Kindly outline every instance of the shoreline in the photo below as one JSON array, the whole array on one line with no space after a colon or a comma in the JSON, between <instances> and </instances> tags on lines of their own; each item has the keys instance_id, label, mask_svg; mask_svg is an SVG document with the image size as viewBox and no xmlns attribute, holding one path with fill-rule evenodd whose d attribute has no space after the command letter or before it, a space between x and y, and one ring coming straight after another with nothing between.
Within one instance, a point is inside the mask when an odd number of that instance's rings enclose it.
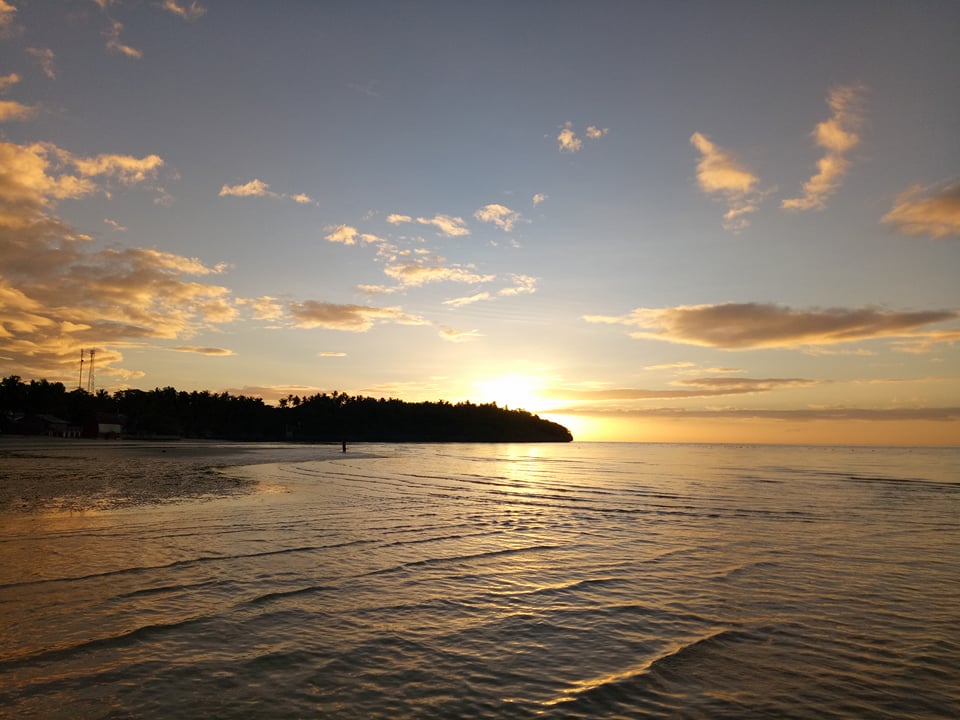
<instances>
[{"instance_id":1,"label":"shoreline","mask_svg":"<svg viewBox=\"0 0 960 720\"><path fill-rule=\"evenodd\" d=\"M255 481L232 476L222 470L229 467L276 462L292 462L327 459L341 456L339 444L309 445L274 443L234 443L227 441L188 440L160 440L156 441L77 439L0 435L0 513L29 514L33 513L98 511L209 500L255 493L259 484Z\"/></svg>"}]
</instances>

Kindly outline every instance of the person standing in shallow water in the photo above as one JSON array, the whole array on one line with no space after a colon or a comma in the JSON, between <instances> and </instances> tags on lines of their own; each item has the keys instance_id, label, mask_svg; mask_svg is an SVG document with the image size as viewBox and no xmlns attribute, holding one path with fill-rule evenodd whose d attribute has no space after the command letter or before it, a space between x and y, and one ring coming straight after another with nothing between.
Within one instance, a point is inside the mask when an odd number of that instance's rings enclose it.
<instances>
[{"instance_id":1,"label":"person standing in shallow water","mask_svg":"<svg viewBox=\"0 0 960 720\"><path fill-rule=\"evenodd\" d=\"M342 442L342 451L344 454L347 450L347 444L345 440L343 441Z\"/></svg>"}]
</instances>

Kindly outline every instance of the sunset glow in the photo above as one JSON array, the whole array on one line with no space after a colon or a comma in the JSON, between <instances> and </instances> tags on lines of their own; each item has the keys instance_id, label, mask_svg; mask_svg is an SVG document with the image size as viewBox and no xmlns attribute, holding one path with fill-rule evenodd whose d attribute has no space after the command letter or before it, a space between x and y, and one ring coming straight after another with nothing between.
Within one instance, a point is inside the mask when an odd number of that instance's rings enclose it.
<instances>
[{"instance_id":1,"label":"sunset glow","mask_svg":"<svg viewBox=\"0 0 960 720\"><path fill-rule=\"evenodd\" d=\"M949 3L596 3L588 8L564 2L157 3L128 0L33 3L9 0L0 6L0 375L78 384L81 350L96 349L96 389L175 387L279 398L336 391L409 400L471 401L527 409L568 425L577 439L706 442L960 444L960 82L960 6Z\"/></svg>"}]
</instances>

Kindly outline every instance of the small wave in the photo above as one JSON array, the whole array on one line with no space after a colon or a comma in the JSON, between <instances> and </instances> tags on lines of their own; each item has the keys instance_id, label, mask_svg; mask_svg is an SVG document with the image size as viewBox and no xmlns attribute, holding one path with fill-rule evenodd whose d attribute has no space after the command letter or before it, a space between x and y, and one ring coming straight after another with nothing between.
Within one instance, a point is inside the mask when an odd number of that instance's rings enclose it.
<instances>
[{"instance_id":1,"label":"small wave","mask_svg":"<svg viewBox=\"0 0 960 720\"><path fill-rule=\"evenodd\" d=\"M264 551L263 552L204 556L162 564L130 567L78 576L71 576L25 581L0 585L0 589L50 584L64 582L77 582L94 579L121 575L134 574L190 566L203 563L274 556L328 550L377 543L373 540L355 540L327 545L315 545Z\"/></svg>"},{"instance_id":2,"label":"small wave","mask_svg":"<svg viewBox=\"0 0 960 720\"><path fill-rule=\"evenodd\" d=\"M130 631L84 641L75 644L57 647L8 659L0 660L0 669L11 669L37 663L58 662L67 660L79 654L100 649L114 649L153 639L158 635L188 627L209 622L213 616L203 615L168 623L159 623L141 626Z\"/></svg>"},{"instance_id":3,"label":"small wave","mask_svg":"<svg viewBox=\"0 0 960 720\"><path fill-rule=\"evenodd\" d=\"M651 701L648 685L668 675L674 675L681 670L685 664L702 654L725 649L731 644L758 640L758 633L743 630L726 628L717 630L676 645L638 667L579 682L559 697L545 702L545 706L559 706L582 705L595 709L608 709L624 703L629 703L636 708L638 703Z\"/></svg>"},{"instance_id":4,"label":"small wave","mask_svg":"<svg viewBox=\"0 0 960 720\"><path fill-rule=\"evenodd\" d=\"M452 556L448 557L431 558L403 563L391 567L360 574L358 577L378 576L425 567L458 563L474 560L492 558L534 552L563 549L568 546L560 545L541 544L519 548L513 548Z\"/></svg>"}]
</instances>

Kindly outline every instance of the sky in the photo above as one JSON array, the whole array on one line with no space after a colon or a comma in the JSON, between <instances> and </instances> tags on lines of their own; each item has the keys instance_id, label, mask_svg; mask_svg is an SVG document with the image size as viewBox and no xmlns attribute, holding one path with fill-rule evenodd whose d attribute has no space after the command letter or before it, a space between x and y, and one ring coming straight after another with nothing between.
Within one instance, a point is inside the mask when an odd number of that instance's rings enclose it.
<instances>
[{"instance_id":1,"label":"sky","mask_svg":"<svg viewBox=\"0 0 960 720\"><path fill-rule=\"evenodd\" d=\"M579 440L960 445L960 4L954 1L656 2L606 0L257 2L237 0L0 0L0 374L88 387L90 362L80 376L81 353L95 349L94 387L228 391L267 400L329 392L402 399L495 402L563 422Z\"/></svg>"}]
</instances>

